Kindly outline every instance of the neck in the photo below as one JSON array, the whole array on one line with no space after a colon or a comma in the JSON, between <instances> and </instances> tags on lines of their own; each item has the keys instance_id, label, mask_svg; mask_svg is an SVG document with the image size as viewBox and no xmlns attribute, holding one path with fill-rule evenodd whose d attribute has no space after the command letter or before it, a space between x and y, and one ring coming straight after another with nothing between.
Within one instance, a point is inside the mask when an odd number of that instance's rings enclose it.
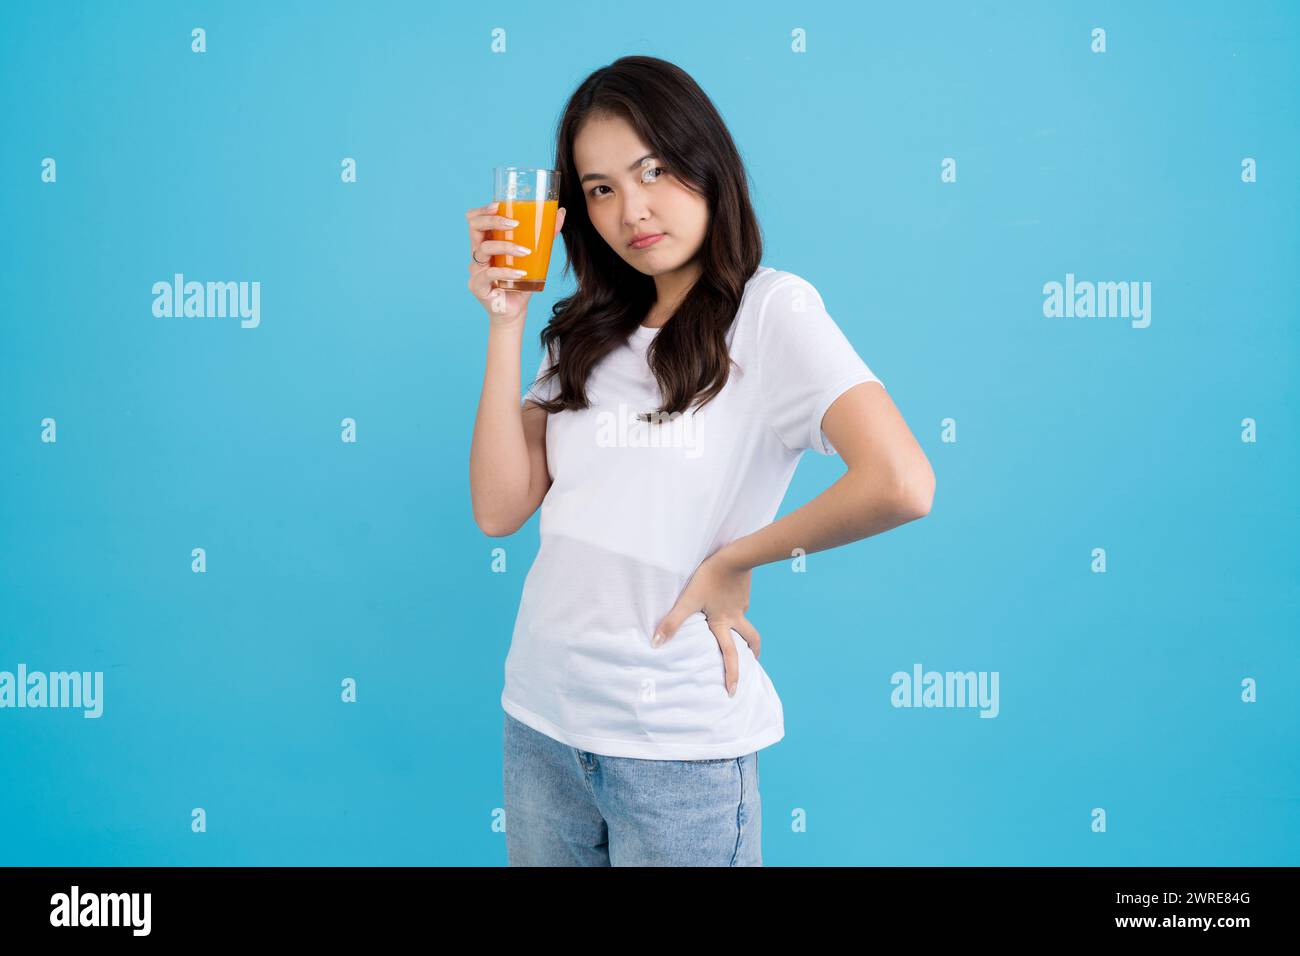
<instances>
[{"instance_id":1,"label":"neck","mask_svg":"<svg viewBox=\"0 0 1300 956\"><path fill-rule=\"evenodd\" d=\"M693 259L689 262L676 270L655 276L656 298L643 325L650 327L660 327L675 310L698 278L702 271L697 260Z\"/></svg>"}]
</instances>

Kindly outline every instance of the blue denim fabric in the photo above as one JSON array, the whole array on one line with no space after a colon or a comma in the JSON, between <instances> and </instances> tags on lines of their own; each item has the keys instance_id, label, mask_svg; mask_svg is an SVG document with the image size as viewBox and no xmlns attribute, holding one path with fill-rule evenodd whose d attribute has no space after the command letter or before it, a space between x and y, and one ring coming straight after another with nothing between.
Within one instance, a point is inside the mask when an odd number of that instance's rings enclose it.
<instances>
[{"instance_id":1,"label":"blue denim fabric","mask_svg":"<svg viewBox=\"0 0 1300 956\"><path fill-rule=\"evenodd\" d=\"M512 866L761 866L761 808L756 751L737 758L690 760L657 760L597 755L565 745L505 714L503 773L508 864Z\"/></svg>"}]
</instances>

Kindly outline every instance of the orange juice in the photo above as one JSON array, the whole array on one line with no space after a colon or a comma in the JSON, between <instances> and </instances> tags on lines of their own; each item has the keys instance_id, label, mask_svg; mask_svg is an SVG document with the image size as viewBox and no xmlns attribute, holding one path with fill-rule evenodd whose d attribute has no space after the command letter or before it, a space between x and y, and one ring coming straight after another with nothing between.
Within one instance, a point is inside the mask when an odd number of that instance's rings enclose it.
<instances>
[{"instance_id":1,"label":"orange juice","mask_svg":"<svg viewBox=\"0 0 1300 956\"><path fill-rule=\"evenodd\" d=\"M525 276L494 280L494 287L524 291L543 291L553 243L558 205L558 199L499 199L496 215L519 221L519 226L509 229L489 229L489 238L514 242L531 250L528 255L494 254L491 258L491 265L528 270Z\"/></svg>"}]
</instances>

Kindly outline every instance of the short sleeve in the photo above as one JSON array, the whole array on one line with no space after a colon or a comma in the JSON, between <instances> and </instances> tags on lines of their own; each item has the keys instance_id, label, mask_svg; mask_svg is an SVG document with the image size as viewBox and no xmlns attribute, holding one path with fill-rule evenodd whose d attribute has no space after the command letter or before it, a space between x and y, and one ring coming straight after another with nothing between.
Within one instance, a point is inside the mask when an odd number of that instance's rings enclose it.
<instances>
[{"instance_id":1,"label":"short sleeve","mask_svg":"<svg viewBox=\"0 0 1300 956\"><path fill-rule=\"evenodd\" d=\"M880 382L827 311L819 292L810 282L792 273L784 273L769 290L760 313L758 348L763 414L778 438L793 451L811 449L823 455L838 454L820 427L824 414L839 396L857 383Z\"/></svg>"},{"instance_id":2,"label":"short sleeve","mask_svg":"<svg viewBox=\"0 0 1300 956\"><path fill-rule=\"evenodd\" d=\"M531 384L526 388L521 400L521 404L530 399L536 402L544 402L552 400L558 390L558 378L553 378L544 382L539 381L551 364L548 352L544 347L537 371Z\"/></svg>"}]
</instances>

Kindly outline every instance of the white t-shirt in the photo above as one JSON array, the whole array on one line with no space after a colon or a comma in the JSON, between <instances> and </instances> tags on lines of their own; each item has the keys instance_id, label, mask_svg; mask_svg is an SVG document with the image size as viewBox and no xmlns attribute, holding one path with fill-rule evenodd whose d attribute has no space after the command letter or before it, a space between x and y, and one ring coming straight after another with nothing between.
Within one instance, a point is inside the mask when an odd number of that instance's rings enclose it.
<instances>
[{"instance_id":1,"label":"white t-shirt","mask_svg":"<svg viewBox=\"0 0 1300 956\"><path fill-rule=\"evenodd\" d=\"M761 265L748 282L727 339L734 365L726 386L712 401L659 424L636 422L636 414L658 410L661 393L646 361L646 348L659 329L641 327L596 366L586 385L591 408L549 415L546 433L547 462L553 482L541 505L539 551L525 581L505 670L502 708L519 721L570 746L601 755L669 760L737 757L773 744L784 736L782 704L769 678L740 634L730 630L738 655L739 679L734 698L726 693L722 653L702 611L687 616L670 641L652 649L653 629L672 607L701 561L720 548L773 522L803 451L837 454L820 428L823 415L836 398L857 383L879 381L828 314L816 289L800 276ZM553 379L539 388L536 378L523 397L553 397L559 384ZM761 620L754 622L768 647L787 636L764 630ZM549 366L544 352L537 377Z\"/></svg>"}]
</instances>

